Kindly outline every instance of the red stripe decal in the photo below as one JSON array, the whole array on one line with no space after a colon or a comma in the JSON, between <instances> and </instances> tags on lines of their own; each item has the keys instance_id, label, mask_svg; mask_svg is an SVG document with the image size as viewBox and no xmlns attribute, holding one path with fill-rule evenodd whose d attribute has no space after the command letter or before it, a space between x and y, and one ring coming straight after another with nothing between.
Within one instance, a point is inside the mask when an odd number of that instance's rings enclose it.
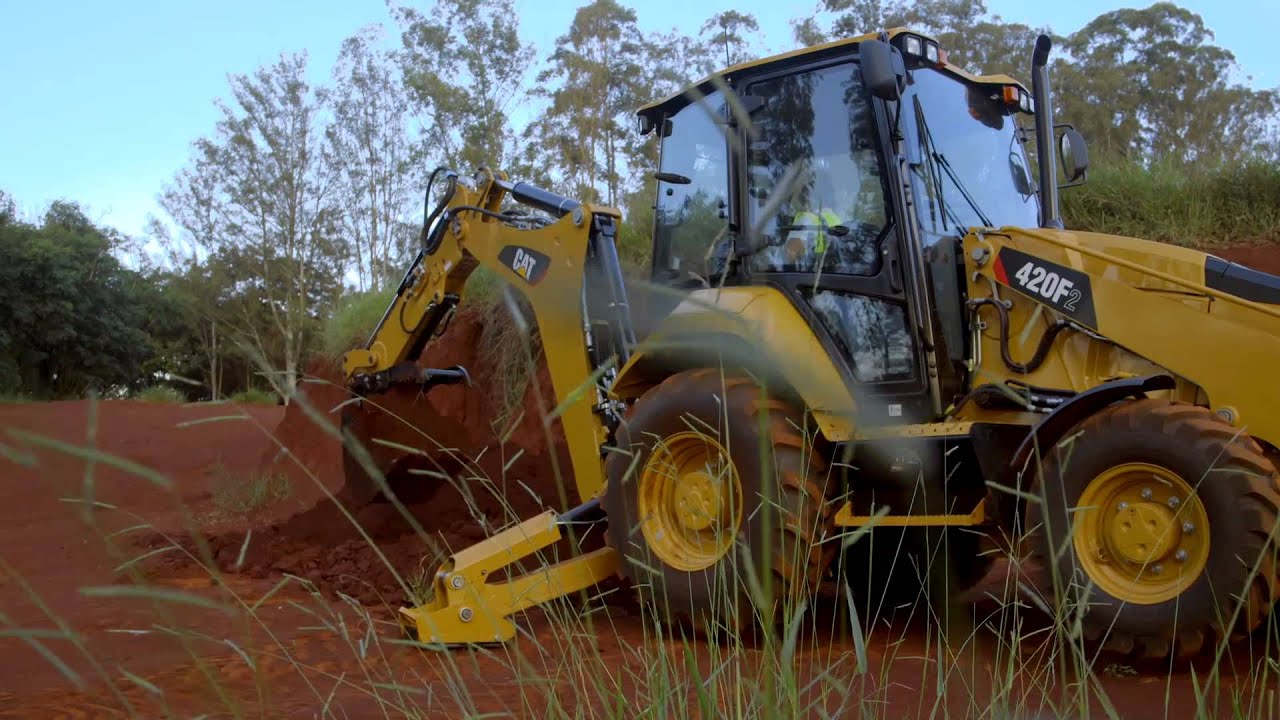
<instances>
[{"instance_id":1,"label":"red stripe decal","mask_svg":"<svg viewBox=\"0 0 1280 720\"><path fill-rule=\"evenodd\" d=\"M1006 285L1010 285L1002 260L1002 255L998 253L993 266L993 270L997 280L1001 283Z\"/></svg>"}]
</instances>

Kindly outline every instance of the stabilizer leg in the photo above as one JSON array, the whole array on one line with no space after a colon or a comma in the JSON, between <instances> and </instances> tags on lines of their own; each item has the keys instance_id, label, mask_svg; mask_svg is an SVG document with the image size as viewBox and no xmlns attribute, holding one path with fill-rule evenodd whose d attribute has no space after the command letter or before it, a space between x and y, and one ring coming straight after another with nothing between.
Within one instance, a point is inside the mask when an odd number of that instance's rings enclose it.
<instances>
[{"instance_id":1,"label":"stabilizer leg","mask_svg":"<svg viewBox=\"0 0 1280 720\"><path fill-rule=\"evenodd\" d=\"M525 521L455 554L440 567L434 579L432 599L423 606L400 609L402 623L415 631L419 641L444 644L503 643L515 637L515 627L509 618L514 613L591 586L615 574L618 568L618 556L614 549L606 547L497 583L485 582L492 573L561 540L564 525L594 502L561 516L549 511Z\"/></svg>"}]
</instances>

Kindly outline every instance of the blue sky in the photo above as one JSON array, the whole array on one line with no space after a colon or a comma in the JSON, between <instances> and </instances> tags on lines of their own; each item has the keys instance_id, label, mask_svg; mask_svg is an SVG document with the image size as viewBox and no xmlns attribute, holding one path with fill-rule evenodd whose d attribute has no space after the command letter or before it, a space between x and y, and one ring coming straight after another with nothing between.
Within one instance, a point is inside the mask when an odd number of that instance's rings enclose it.
<instances>
[{"instance_id":1,"label":"blue sky","mask_svg":"<svg viewBox=\"0 0 1280 720\"><path fill-rule=\"evenodd\" d=\"M217 117L213 99L226 96L228 73L244 73L275 59L280 52L308 51L314 81L326 79L341 40L365 24L392 23L385 0L224 0L217 2L62 2L55 0L0 0L0 19L4 29L0 57L0 187L13 196L24 213L36 214L58 197L81 201L93 218L130 234L142 234L148 214L159 213L154 196L186 162L191 141L211 130ZM1280 23L1280 3L1273 0L1182 0L1180 4L1202 15L1222 46L1232 50L1257 87L1280 87L1280 63L1273 50ZM790 20L817 5L816 0L792 3L763 0L649 0L632 4L644 29L695 32L707 15L729 8L754 13L761 24L765 51L791 48ZM988 0L989 9L1008 20L1050 26L1059 32L1074 31L1105 10L1138 4L1114 0L1079 0L1065 4ZM544 52L567 26L580 2L573 0L516 0L523 36Z\"/></svg>"}]
</instances>

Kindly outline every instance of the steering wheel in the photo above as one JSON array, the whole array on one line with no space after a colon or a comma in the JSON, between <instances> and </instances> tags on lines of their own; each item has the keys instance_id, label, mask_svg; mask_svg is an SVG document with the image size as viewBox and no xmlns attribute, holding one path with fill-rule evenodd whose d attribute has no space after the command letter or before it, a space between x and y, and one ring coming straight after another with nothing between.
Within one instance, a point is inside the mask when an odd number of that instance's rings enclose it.
<instances>
[{"instance_id":1,"label":"steering wheel","mask_svg":"<svg viewBox=\"0 0 1280 720\"><path fill-rule=\"evenodd\" d=\"M831 238L841 239L850 237L859 238L877 238L884 228L881 226L859 221L854 221L850 223L842 223L830 226L807 224L796 224L782 225L775 227L778 232L776 237L772 236L768 238L767 245L782 247L786 242L788 233L798 230L803 230L825 231Z\"/></svg>"}]
</instances>

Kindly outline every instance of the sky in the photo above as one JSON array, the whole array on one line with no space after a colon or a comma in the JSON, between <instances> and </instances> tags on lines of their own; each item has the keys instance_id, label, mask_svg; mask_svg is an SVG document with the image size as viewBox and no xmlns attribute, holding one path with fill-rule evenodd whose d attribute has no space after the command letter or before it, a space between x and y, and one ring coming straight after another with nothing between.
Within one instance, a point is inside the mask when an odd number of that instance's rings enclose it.
<instances>
[{"instance_id":1,"label":"sky","mask_svg":"<svg viewBox=\"0 0 1280 720\"><path fill-rule=\"evenodd\" d=\"M287 52L307 51L313 83L326 81L342 40L364 25L382 23L396 33L386 0L222 0L215 2L0 0L0 188L13 196L23 214L33 218L57 198L79 201L91 219L135 236L143 234L149 214L164 218L155 196L187 162L192 141L211 132L218 114L213 101L228 95L227 74L249 72ZM1273 53L1280 12L1277 0L1181 0L1179 4L1201 15L1221 46L1231 50L1255 87L1280 87L1280 62ZM710 14L731 8L754 14L760 23L765 52L792 48L790 20L816 9L817 0L783 3L772 0L646 0L642 3L620 0L635 9L643 31L668 31L675 27L692 34ZM1073 32L1101 13L1118 7L1150 5L1150 1L1085 0L1063 3L987 0L988 9L1008 21L1050 27L1062 34ZM541 58L568 26L581 0L515 0L524 39L535 44Z\"/></svg>"}]
</instances>

